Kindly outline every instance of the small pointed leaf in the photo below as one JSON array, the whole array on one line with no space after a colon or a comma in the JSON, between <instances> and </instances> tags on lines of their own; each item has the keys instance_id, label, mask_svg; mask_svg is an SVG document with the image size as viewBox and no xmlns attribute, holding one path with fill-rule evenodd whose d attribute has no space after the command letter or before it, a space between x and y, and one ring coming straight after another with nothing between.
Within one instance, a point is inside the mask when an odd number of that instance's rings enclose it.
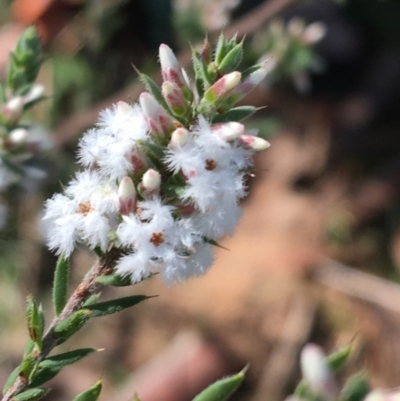
<instances>
[{"instance_id":1,"label":"small pointed leaf","mask_svg":"<svg viewBox=\"0 0 400 401\"><path fill-rule=\"evenodd\" d=\"M12 398L13 401L35 401L40 399L44 397L50 390L51 389L43 388L34 388L23 392L17 395Z\"/></svg>"},{"instance_id":2,"label":"small pointed leaf","mask_svg":"<svg viewBox=\"0 0 400 401\"><path fill-rule=\"evenodd\" d=\"M332 354L327 357L327 363L330 369L334 372L336 372L345 364L349 357L351 353L352 349L350 345L347 345L342 348L336 352Z\"/></svg>"},{"instance_id":3,"label":"small pointed leaf","mask_svg":"<svg viewBox=\"0 0 400 401\"><path fill-rule=\"evenodd\" d=\"M89 305L84 307L92 312L92 317L98 317L116 313L133 306L151 297L142 295L133 295L135 296L130 296L113 300L95 304Z\"/></svg>"},{"instance_id":4,"label":"small pointed leaf","mask_svg":"<svg viewBox=\"0 0 400 401\"><path fill-rule=\"evenodd\" d=\"M40 313L35 301L32 296L28 296L27 299L26 312L26 316L27 320L28 330L30 337L37 345L40 350L42 346L42 337L44 328L44 324L43 319Z\"/></svg>"},{"instance_id":5,"label":"small pointed leaf","mask_svg":"<svg viewBox=\"0 0 400 401\"><path fill-rule=\"evenodd\" d=\"M12 372L8 378L6 382L3 387L3 388L2 392L4 396L8 390L13 386L18 376L20 370L20 366L17 366Z\"/></svg>"},{"instance_id":6,"label":"small pointed leaf","mask_svg":"<svg viewBox=\"0 0 400 401\"><path fill-rule=\"evenodd\" d=\"M341 393L340 400L343 401L362 401L370 391L370 386L366 374L362 372L354 375L347 381Z\"/></svg>"},{"instance_id":7,"label":"small pointed leaf","mask_svg":"<svg viewBox=\"0 0 400 401\"><path fill-rule=\"evenodd\" d=\"M58 345L64 342L85 325L89 319L91 315L91 311L85 309L81 309L71 315L62 321L54 327L52 333L53 337L58 338Z\"/></svg>"},{"instance_id":8,"label":"small pointed leaf","mask_svg":"<svg viewBox=\"0 0 400 401\"><path fill-rule=\"evenodd\" d=\"M102 382L100 379L98 382L93 385L93 386L81 393L76 397L75 397L73 401L97 401L98 398L100 394L102 387Z\"/></svg>"},{"instance_id":9,"label":"small pointed leaf","mask_svg":"<svg viewBox=\"0 0 400 401\"><path fill-rule=\"evenodd\" d=\"M225 56L226 54L226 42L225 37L223 33L221 33L221 35L219 37L215 52L215 62L219 65Z\"/></svg>"},{"instance_id":10,"label":"small pointed leaf","mask_svg":"<svg viewBox=\"0 0 400 401\"><path fill-rule=\"evenodd\" d=\"M77 362L87 356L96 351L96 349L90 348L80 349L61 354L44 359L39 365L33 378L30 384L30 387L35 387L41 385L46 382L50 380L58 374L64 367Z\"/></svg>"},{"instance_id":11,"label":"small pointed leaf","mask_svg":"<svg viewBox=\"0 0 400 401\"><path fill-rule=\"evenodd\" d=\"M244 44L240 43L236 45L226 54L226 55L218 66L218 71L224 74L234 71L235 71L240 64L242 60L243 56L243 45Z\"/></svg>"},{"instance_id":12,"label":"small pointed leaf","mask_svg":"<svg viewBox=\"0 0 400 401\"><path fill-rule=\"evenodd\" d=\"M60 315L66 304L68 299L68 291L69 269L69 260L63 255L61 255L58 260L56 267L54 276L53 289L53 304L56 316Z\"/></svg>"},{"instance_id":13,"label":"small pointed leaf","mask_svg":"<svg viewBox=\"0 0 400 401\"><path fill-rule=\"evenodd\" d=\"M105 285L107 285L119 287L124 286L128 286L133 284L131 279L129 276L123 277L119 275L115 274L108 274L110 275L105 275L97 277L95 281L100 284Z\"/></svg>"},{"instance_id":14,"label":"small pointed leaf","mask_svg":"<svg viewBox=\"0 0 400 401\"><path fill-rule=\"evenodd\" d=\"M246 372L242 371L237 374L220 380L212 384L193 399L193 401L224 401L228 399L237 389L242 382L244 378L245 373Z\"/></svg>"},{"instance_id":15,"label":"small pointed leaf","mask_svg":"<svg viewBox=\"0 0 400 401\"><path fill-rule=\"evenodd\" d=\"M232 121L240 121L253 115L257 110L257 108L253 106L238 106L240 107L233 108L226 112L227 113L219 114L215 115L212 121L212 123L220 123Z\"/></svg>"}]
</instances>

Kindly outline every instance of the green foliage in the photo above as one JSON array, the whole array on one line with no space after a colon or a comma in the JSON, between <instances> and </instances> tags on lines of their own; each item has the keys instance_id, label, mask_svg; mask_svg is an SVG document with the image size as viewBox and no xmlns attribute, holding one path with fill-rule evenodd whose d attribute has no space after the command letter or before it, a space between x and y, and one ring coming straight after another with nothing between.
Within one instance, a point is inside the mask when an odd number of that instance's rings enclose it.
<instances>
[{"instance_id":1,"label":"green foliage","mask_svg":"<svg viewBox=\"0 0 400 401\"><path fill-rule=\"evenodd\" d=\"M62 255L58 259L54 275L53 290L53 304L56 316L59 316L67 303L68 295L69 266L69 260Z\"/></svg>"},{"instance_id":2,"label":"green foliage","mask_svg":"<svg viewBox=\"0 0 400 401\"><path fill-rule=\"evenodd\" d=\"M107 285L119 287L132 285L132 281L130 277L129 276L123 277L119 275L115 274L111 274L107 275L103 275L96 278L96 282L103 285Z\"/></svg>"},{"instance_id":3,"label":"green foliage","mask_svg":"<svg viewBox=\"0 0 400 401\"><path fill-rule=\"evenodd\" d=\"M243 56L243 42L236 44L230 51L229 51L218 65L218 72L225 74L236 70L239 66L242 60Z\"/></svg>"},{"instance_id":4,"label":"green foliage","mask_svg":"<svg viewBox=\"0 0 400 401\"><path fill-rule=\"evenodd\" d=\"M40 362L33 376L30 380L29 387L37 387L50 380L58 374L64 367L77 362L87 356L96 351L96 349L90 348L80 349L61 354L47 358Z\"/></svg>"},{"instance_id":5,"label":"green foliage","mask_svg":"<svg viewBox=\"0 0 400 401\"><path fill-rule=\"evenodd\" d=\"M242 382L245 376L245 369L237 374L220 380L212 384L195 397L192 401L225 401L235 392Z\"/></svg>"},{"instance_id":6,"label":"green foliage","mask_svg":"<svg viewBox=\"0 0 400 401\"><path fill-rule=\"evenodd\" d=\"M18 41L14 52L10 54L10 58L7 70L6 81L7 89L14 92L19 95L23 95L28 92L35 80L39 71L41 64L41 42L37 31L35 27L31 26L26 29L20 37Z\"/></svg>"},{"instance_id":7,"label":"green foliage","mask_svg":"<svg viewBox=\"0 0 400 401\"><path fill-rule=\"evenodd\" d=\"M326 358L327 363L330 369L334 372L336 372L340 370L344 365L347 361L350 355L352 350L351 345L346 345L336 352L330 355Z\"/></svg>"},{"instance_id":8,"label":"green foliage","mask_svg":"<svg viewBox=\"0 0 400 401\"><path fill-rule=\"evenodd\" d=\"M257 110L257 108L253 106L239 106L235 108L233 108L222 114L216 114L213 118L212 123L222 123L232 121L241 121L253 115Z\"/></svg>"},{"instance_id":9,"label":"green foliage","mask_svg":"<svg viewBox=\"0 0 400 401\"><path fill-rule=\"evenodd\" d=\"M49 391L49 389L45 388L33 388L35 389L30 389L19 394L13 397L13 401L35 401L40 399L44 397Z\"/></svg>"},{"instance_id":10,"label":"green foliage","mask_svg":"<svg viewBox=\"0 0 400 401\"><path fill-rule=\"evenodd\" d=\"M361 372L352 376L346 383L341 393L340 400L343 401L362 401L370 391L369 381L365 373Z\"/></svg>"},{"instance_id":11,"label":"green foliage","mask_svg":"<svg viewBox=\"0 0 400 401\"><path fill-rule=\"evenodd\" d=\"M44 320L44 315L41 306L37 307L36 303L31 295L27 297L26 312L26 316L29 334L31 339L36 343L37 347L41 350L42 346L42 336L43 334L45 321Z\"/></svg>"},{"instance_id":12,"label":"green foliage","mask_svg":"<svg viewBox=\"0 0 400 401\"><path fill-rule=\"evenodd\" d=\"M3 395L12 387L18 377L19 372L20 370L20 366L17 366L12 372L5 383L2 391Z\"/></svg>"},{"instance_id":13,"label":"green foliage","mask_svg":"<svg viewBox=\"0 0 400 401\"><path fill-rule=\"evenodd\" d=\"M64 342L72 336L76 332L82 328L88 321L91 315L91 311L86 309L82 309L84 310L79 310L75 312L59 323L53 328L52 333L53 337L58 339L58 345Z\"/></svg>"},{"instance_id":14,"label":"green foliage","mask_svg":"<svg viewBox=\"0 0 400 401\"><path fill-rule=\"evenodd\" d=\"M90 305L86 305L85 308L91 312L91 317L98 317L116 313L126 309L135 305L147 299L152 298L147 296L141 295L134 295L113 300Z\"/></svg>"},{"instance_id":15,"label":"green foliage","mask_svg":"<svg viewBox=\"0 0 400 401\"><path fill-rule=\"evenodd\" d=\"M93 386L81 393L76 397L75 397L73 401L96 401L98 398L100 394L102 387L102 383L100 379L98 382L93 385Z\"/></svg>"}]
</instances>

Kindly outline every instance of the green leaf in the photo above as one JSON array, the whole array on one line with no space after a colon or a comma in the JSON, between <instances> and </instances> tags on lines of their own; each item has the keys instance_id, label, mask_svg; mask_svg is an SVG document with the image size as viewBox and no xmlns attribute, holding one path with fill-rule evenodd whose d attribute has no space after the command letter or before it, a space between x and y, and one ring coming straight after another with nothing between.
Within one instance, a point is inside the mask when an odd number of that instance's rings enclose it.
<instances>
[{"instance_id":1,"label":"green leaf","mask_svg":"<svg viewBox=\"0 0 400 401\"><path fill-rule=\"evenodd\" d=\"M90 305L96 303L100 297L100 295L102 294L98 293L90 296L84 303L82 308L83 308L87 305Z\"/></svg>"},{"instance_id":2,"label":"green leaf","mask_svg":"<svg viewBox=\"0 0 400 401\"><path fill-rule=\"evenodd\" d=\"M53 328L52 333L53 337L58 339L58 344L65 342L69 338L77 331L79 330L86 324L90 317L92 312L87 309L82 309L77 311L59 323Z\"/></svg>"},{"instance_id":3,"label":"green leaf","mask_svg":"<svg viewBox=\"0 0 400 401\"><path fill-rule=\"evenodd\" d=\"M242 382L244 378L246 368L235 375L225 378L214 383L204 390L198 395L192 401L224 401L228 399L236 390Z\"/></svg>"},{"instance_id":4,"label":"green leaf","mask_svg":"<svg viewBox=\"0 0 400 401\"><path fill-rule=\"evenodd\" d=\"M100 303L89 305L88 304L85 308L92 311L92 317L98 317L116 313L133 306L151 297L143 295L134 295Z\"/></svg>"},{"instance_id":5,"label":"green leaf","mask_svg":"<svg viewBox=\"0 0 400 401\"><path fill-rule=\"evenodd\" d=\"M107 275L104 275L97 277L95 281L100 284L105 285L107 285L119 287L124 286L129 286L133 284L131 279L129 276L123 277L119 275L115 274L111 274Z\"/></svg>"},{"instance_id":6,"label":"green leaf","mask_svg":"<svg viewBox=\"0 0 400 401\"><path fill-rule=\"evenodd\" d=\"M198 81L198 86L197 88L199 92L199 96L201 96L205 89L212 85L213 81L208 71L208 67L203 58L199 52L192 48L192 56L194 72L195 72L196 84Z\"/></svg>"},{"instance_id":7,"label":"green leaf","mask_svg":"<svg viewBox=\"0 0 400 401\"><path fill-rule=\"evenodd\" d=\"M42 338L44 327L43 314L42 310L38 308L35 301L32 296L28 296L27 299L26 312L26 316L27 320L28 330L30 337L37 345L40 350L42 349Z\"/></svg>"},{"instance_id":8,"label":"green leaf","mask_svg":"<svg viewBox=\"0 0 400 401\"><path fill-rule=\"evenodd\" d=\"M36 387L50 380L56 376L64 367L77 362L87 356L96 351L96 349L90 348L80 349L61 354L44 359L39 365L31 382L29 385L31 387Z\"/></svg>"},{"instance_id":9,"label":"green leaf","mask_svg":"<svg viewBox=\"0 0 400 401\"><path fill-rule=\"evenodd\" d=\"M221 73L225 74L230 72L235 71L240 64L242 60L243 56L243 43L238 43L240 44L235 45L226 55L218 66L218 71Z\"/></svg>"},{"instance_id":10,"label":"green leaf","mask_svg":"<svg viewBox=\"0 0 400 401\"><path fill-rule=\"evenodd\" d=\"M350 355L352 350L350 345L347 345L342 348L336 352L330 355L326 358L326 361L329 367L333 372L337 372L346 362L348 359Z\"/></svg>"},{"instance_id":11,"label":"green leaf","mask_svg":"<svg viewBox=\"0 0 400 401\"><path fill-rule=\"evenodd\" d=\"M215 62L219 65L225 56L226 54L226 42L225 37L223 33L222 32L218 39L218 41L215 52Z\"/></svg>"},{"instance_id":12,"label":"green leaf","mask_svg":"<svg viewBox=\"0 0 400 401\"><path fill-rule=\"evenodd\" d=\"M365 373L361 372L354 375L347 381L341 393L340 400L343 401L362 401L365 397L370 391L369 383L367 377Z\"/></svg>"},{"instance_id":13,"label":"green leaf","mask_svg":"<svg viewBox=\"0 0 400 401\"><path fill-rule=\"evenodd\" d=\"M219 114L215 115L212 121L212 123L220 123L232 121L240 121L253 115L257 110L257 108L253 106L238 106L240 107L233 108L226 112L227 113Z\"/></svg>"},{"instance_id":14,"label":"green leaf","mask_svg":"<svg viewBox=\"0 0 400 401\"><path fill-rule=\"evenodd\" d=\"M73 401L96 401L98 398L100 394L102 387L102 383L100 379L99 381L87 390L81 393L76 397L75 397Z\"/></svg>"},{"instance_id":15,"label":"green leaf","mask_svg":"<svg viewBox=\"0 0 400 401\"><path fill-rule=\"evenodd\" d=\"M215 240L211 238L203 236L202 238L204 242L210 244L210 245L218 247L222 249L230 251L229 250L229 249L221 245Z\"/></svg>"},{"instance_id":16,"label":"green leaf","mask_svg":"<svg viewBox=\"0 0 400 401\"><path fill-rule=\"evenodd\" d=\"M13 386L18 376L20 369L20 365L14 369L8 378L6 382L3 387L3 388L2 392L4 396L8 390Z\"/></svg>"},{"instance_id":17,"label":"green leaf","mask_svg":"<svg viewBox=\"0 0 400 401\"><path fill-rule=\"evenodd\" d=\"M33 354L29 354L27 355L26 355L21 363L20 367L19 376L23 378L25 382L28 382L29 378L34 370L37 362L37 356Z\"/></svg>"},{"instance_id":18,"label":"green leaf","mask_svg":"<svg viewBox=\"0 0 400 401\"><path fill-rule=\"evenodd\" d=\"M161 169L163 168L162 161L164 157L164 148L155 144L148 142L140 140L136 142L141 146L149 160L153 163L156 168L157 169Z\"/></svg>"},{"instance_id":19,"label":"green leaf","mask_svg":"<svg viewBox=\"0 0 400 401\"><path fill-rule=\"evenodd\" d=\"M54 275L53 288L53 304L56 316L60 315L66 304L68 299L68 292L69 270L69 260L63 255L61 255L58 260L55 271Z\"/></svg>"},{"instance_id":20,"label":"green leaf","mask_svg":"<svg viewBox=\"0 0 400 401\"><path fill-rule=\"evenodd\" d=\"M153 96L157 101L169 114L173 116L173 114L165 100L159 87L149 76L137 70L140 79L145 86L146 90L152 94Z\"/></svg>"},{"instance_id":21,"label":"green leaf","mask_svg":"<svg viewBox=\"0 0 400 401\"><path fill-rule=\"evenodd\" d=\"M51 389L43 388L34 388L23 392L17 395L12 398L13 401L35 401L40 399L44 397L50 390Z\"/></svg>"}]
</instances>

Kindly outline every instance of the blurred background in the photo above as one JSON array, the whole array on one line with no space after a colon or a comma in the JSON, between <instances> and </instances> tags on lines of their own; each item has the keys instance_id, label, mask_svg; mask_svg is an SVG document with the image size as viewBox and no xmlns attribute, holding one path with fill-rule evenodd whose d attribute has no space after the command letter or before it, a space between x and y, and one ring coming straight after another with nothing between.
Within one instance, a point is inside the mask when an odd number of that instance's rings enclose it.
<instances>
[{"instance_id":1,"label":"blurred background","mask_svg":"<svg viewBox=\"0 0 400 401\"><path fill-rule=\"evenodd\" d=\"M46 249L39 221L43 202L67 182L76 169L75 148L82 133L95 122L99 111L119 100L135 102L143 87L137 82L132 63L158 81L157 51L160 43L166 43L174 49L185 69L190 63L189 44L200 45L206 33L214 41L221 30L228 36L246 37L244 64L266 59L272 69L266 81L243 101L263 108L247 123L271 141L271 149L258 155L254 177L249 179L250 196L243 201L244 215L234 237L221 240L225 249L216 249L216 263L208 275L168 288L156 277L129 289L118 289L118 294L142 293L159 296L130 311L91 322L76 338L62 346L65 350L91 345L105 350L65 370L50 383L53 390L45 400L69 400L101 377L104 381L103 399L131 400L137 392L143 401L187 401L211 382L250 363L247 379L233 400L281 400L290 394L299 378L298 352L310 340L330 351L350 342L356 347L347 371L366 368L375 387L400 386L400 202L400 4L397 0L263 0L0 0L0 76L4 74L9 54L23 29L32 23L39 27L46 55L38 80L46 87L47 100L37 105L28 117L48 128L53 146L35 162L46 172L46 177L11 190L4 196L10 216L0 235L0 382L4 382L19 360L27 335L24 319L24 299L30 292L43 301L45 310L51 311L50 291L55 259ZM73 282L77 284L94 259L93 255L82 249L73 256Z\"/></svg>"}]
</instances>

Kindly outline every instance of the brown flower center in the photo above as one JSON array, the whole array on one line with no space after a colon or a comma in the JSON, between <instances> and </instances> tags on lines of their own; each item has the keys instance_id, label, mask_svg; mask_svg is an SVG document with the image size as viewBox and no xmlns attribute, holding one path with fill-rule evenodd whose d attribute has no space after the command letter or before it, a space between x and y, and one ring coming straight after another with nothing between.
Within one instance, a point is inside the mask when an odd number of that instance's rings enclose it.
<instances>
[{"instance_id":1,"label":"brown flower center","mask_svg":"<svg viewBox=\"0 0 400 401\"><path fill-rule=\"evenodd\" d=\"M91 203L89 201L82 203L79 203L76 213L79 213L84 215L85 216L93 210Z\"/></svg>"},{"instance_id":2,"label":"brown flower center","mask_svg":"<svg viewBox=\"0 0 400 401\"><path fill-rule=\"evenodd\" d=\"M164 241L163 233L161 232L157 232L159 233L153 233L150 239L150 242L157 246L161 245Z\"/></svg>"},{"instance_id":3,"label":"brown flower center","mask_svg":"<svg viewBox=\"0 0 400 401\"><path fill-rule=\"evenodd\" d=\"M215 161L211 159L207 159L205 163L206 164L205 169L209 171L213 171L217 166L216 162Z\"/></svg>"}]
</instances>

